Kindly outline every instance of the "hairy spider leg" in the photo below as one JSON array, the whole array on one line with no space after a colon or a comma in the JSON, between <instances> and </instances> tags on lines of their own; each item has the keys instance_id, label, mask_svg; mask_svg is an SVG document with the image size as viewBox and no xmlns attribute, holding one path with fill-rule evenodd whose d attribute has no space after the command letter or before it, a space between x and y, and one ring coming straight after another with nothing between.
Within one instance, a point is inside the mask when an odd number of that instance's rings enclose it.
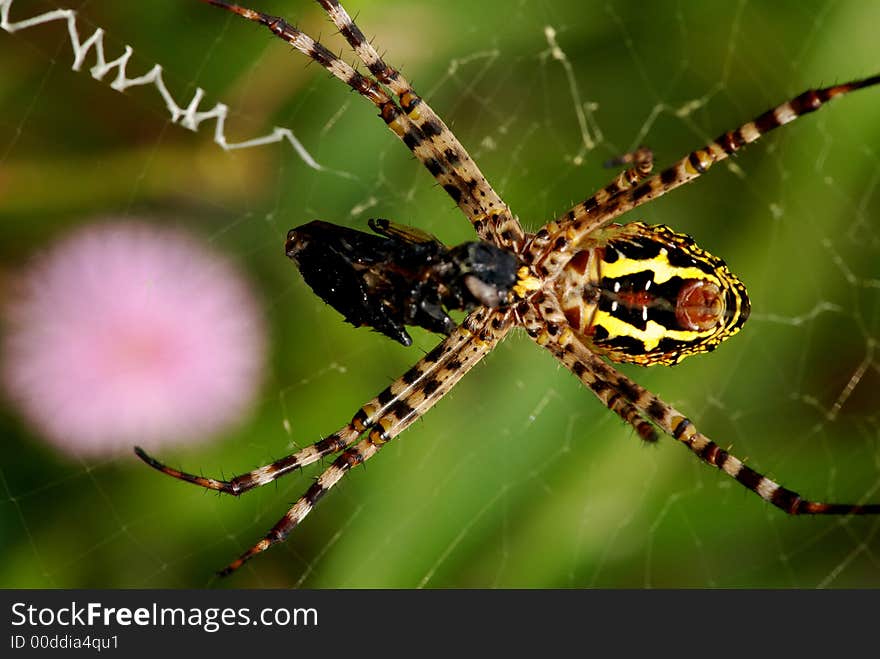
<instances>
[{"instance_id":1,"label":"hairy spider leg","mask_svg":"<svg viewBox=\"0 0 880 659\"><path fill-rule=\"evenodd\" d=\"M857 90L880 84L880 74L866 78L825 88L809 90L733 130L725 132L705 147L692 152L671 166L633 188L625 189L602 202L604 189L571 209L563 216L545 226L538 234L542 239L539 244L546 246L536 258L536 268L539 275L552 276L564 266L571 254L591 233L619 216L698 178L716 163L724 160L770 131L818 109L831 100Z\"/></svg>"},{"instance_id":2,"label":"hairy spider leg","mask_svg":"<svg viewBox=\"0 0 880 659\"><path fill-rule=\"evenodd\" d=\"M525 237L522 228L507 206L495 191L457 138L425 100L416 93L412 86L402 74L383 60L346 11L337 0L317 0L363 63L379 82L389 87L399 100L400 106L421 130L423 135L432 143L444 164L458 173L459 179L471 193L477 206L467 213L470 218L476 218L482 223L475 227L479 236L503 247L515 248L523 244ZM446 190L454 198L463 191ZM485 224L478 218L482 214L486 219Z\"/></svg>"},{"instance_id":3,"label":"hairy spider leg","mask_svg":"<svg viewBox=\"0 0 880 659\"><path fill-rule=\"evenodd\" d=\"M316 62L377 107L384 122L413 153L468 218L481 238L491 240L499 226L504 225L503 232L509 240L522 242L522 229L451 132L442 122L424 119L435 116L426 103L412 100L418 98L414 93L402 94L400 103L408 102L413 106L404 112L375 80L358 72L350 65L335 55L319 42L282 19L223 0L201 0L267 27L273 34ZM342 8L337 6L353 28L357 28ZM336 20L342 20L338 11L330 15ZM450 138L454 141L455 148L447 144Z\"/></svg>"},{"instance_id":4,"label":"hairy spider leg","mask_svg":"<svg viewBox=\"0 0 880 659\"><path fill-rule=\"evenodd\" d=\"M608 161L603 166L610 168L622 165L632 164L633 166L620 173L617 178L600 191L594 194L599 203L603 203L612 197L624 191L634 187L653 172L654 160L653 152L649 148L642 146L635 150Z\"/></svg>"},{"instance_id":5,"label":"hairy spider leg","mask_svg":"<svg viewBox=\"0 0 880 659\"><path fill-rule=\"evenodd\" d=\"M546 344L546 348L573 373L607 406L614 401L616 393L625 396L644 418L657 425L663 432L684 444L703 461L717 468L766 501L792 515L826 515L880 514L880 504L827 503L807 500L744 464L741 460L724 450L697 430L693 423L683 414L603 361L571 330L565 330Z\"/></svg>"},{"instance_id":6,"label":"hairy spider leg","mask_svg":"<svg viewBox=\"0 0 880 659\"><path fill-rule=\"evenodd\" d=\"M148 465L171 477L198 485L205 488L237 496L278 479L297 469L307 466L329 455L335 454L343 450L351 444L371 425L383 414L388 411L388 406L381 406L377 397L359 409L348 425L334 433L303 449L273 462L227 480L223 480L195 475L172 468L150 456L140 447L134 447L135 454Z\"/></svg>"},{"instance_id":7,"label":"hairy spider leg","mask_svg":"<svg viewBox=\"0 0 880 659\"><path fill-rule=\"evenodd\" d=\"M654 160L654 154L649 148L642 146L635 150L607 161L602 165L607 168L611 168L629 164L634 166L624 170L611 182L594 194L591 198L590 205L601 205L622 192L634 187L653 172ZM558 231L559 226L557 222L549 222L536 233L529 246L529 252L539 257L546 249Z\"/></svg>"},{"instance_id":8,"label":"hairy spider leg","mask_svg":"<svg viewBox=\"0 0 880 659\"><path fill-rule=\"evenodd\" d=\"M220 572L221 577L230 574L255 555L284 540L289 534L309 513L318 501L351 469L367 460L431 408L475 365L501 341L512 326L509 313L480 308L469 315L453 333L374 399L381 402L384 412L377 415L365 430L365 437L355 445L343 451L263 538Z\"/></svg>"},{"instance_id":9,"label":"hairy spider leg","mask_svg":"<svg viewBox=\"0 0 880 659\"><path fill-rule=\"evenodd\" d=\"M552 296L539 293L528 301L520 302L516 307L519 318L519 323L537 344L546 347L551 341L553 336L561 332L570 332L568 323L557 300ZM651 423L643 419L639 411L623 393L604 383L596 383L594 391L600 398L607 408L619 416L625 423L629 424L646 443L655 443L659 438L657 431ZM603 391L598 390L604 385Z\"/></svg>"},{"instance_id":10,"label":"hairy spider leg","mask_svg":"<svg viewBox=\"0 0 880 659\"><path fill-rule=\"evenodd\" d=\"M452 336L429 352L422 360L374 398L362 406L347 425L317 442L283 458L228 480L224 480L196 475L170 467L151 456L141 447L134 447L135 454L148 465L169 476L213 490L236 496L276 480L295 470L309 465L327 456L342 452L363 434L389 416L401 413L403 408L400 401L411 399L421 390L432 396L447 373L457 368L457 361L451 356L453 352L461 349L463 338L470 330L458 328ZM497 317L493 319L493 327L502 328L501 322ZM465 320L474 324L477 320Z\"/></svg>"}]
</instances>

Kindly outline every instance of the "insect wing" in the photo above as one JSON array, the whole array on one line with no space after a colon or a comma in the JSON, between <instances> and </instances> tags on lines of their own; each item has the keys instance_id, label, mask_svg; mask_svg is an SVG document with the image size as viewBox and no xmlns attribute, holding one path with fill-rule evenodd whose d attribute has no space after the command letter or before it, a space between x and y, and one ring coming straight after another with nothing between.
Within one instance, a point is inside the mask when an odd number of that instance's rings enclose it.
<instances>
[{"instance_id":1,"label":"insect wing","mask_svg":"<svg viewBox=\"0 0 880 659\"><path fill-rule=\"evenodd\" d=\"M386 237L403 243L420 244L434 243L441 246L443 245L436 237L415 227L397 224L386 219L368 219L368 226L375 232Z\"/></svg>"},{"instance_id":2,"label":"insect wing","mask_svg":"<svg viewBox=\"0 0 880 659\"><path fill-rule=\"evenodd\" d=\"M357 327L368 326L407 346L413 342L398 319L391 294L393 286L382 274L387 270L383 266L393 258L394 247L388 239L321 221L314 221L291 230L288 234L286 245L287 256L295 261L305 281L319 297L343 315L348 322Z\"/></svg>"}]
</instances>

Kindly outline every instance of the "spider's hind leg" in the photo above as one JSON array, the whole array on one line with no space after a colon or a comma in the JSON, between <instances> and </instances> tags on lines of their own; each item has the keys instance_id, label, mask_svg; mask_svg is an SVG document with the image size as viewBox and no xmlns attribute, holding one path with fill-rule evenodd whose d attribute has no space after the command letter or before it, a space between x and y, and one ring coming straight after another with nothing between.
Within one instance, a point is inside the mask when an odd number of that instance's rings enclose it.
<instances>
[{"instance_id":1,"label":"spider's hind leg","mask_svg":"<svg viewBox=\"0 0 880 659\"><path fill-rule=\"evenodd\" d=\"M576 350L568 350L556 343L551 343L546 346L553 354L561 362L579 378L585 386L589 388L605 406L633 428L641 439L648 444L658 443L659 435L655 426L641 413L639 409L629 398L630 392L616 386L610 381L596 377L595 373L584 365Z\"/></svg>"},{"instance_id":2,"label":"spider's hind leg","mask_svg":"<svg viewBox=\"0 0 880 659\"><path fill-rule=\"evenodd\" d=\"M606 363L583 344L577 337L572 335L563 343L552 341L545 346L579 377L605 402L602 392L607 389L622 394L644 422L647 418L665 433L687 446L700 460L720 470L769 503L791 515L845 515L880 514L880 503L829 503L804 499L798 493L783 486L755 470L702 434L686 416ZM598 391L591 383L601 383Z\"/></svg>"},{"instance_id":3,"label":"spider's hind leg","mask_svg":"<svg viewBox=\"0 0 880 659\"><path fill-rule=\"evenodd\" d=\"M521 322L529 337L539 345L547 349L594 393L605 406L633 428L640 438L650 445L658 441L658 433L654 425L632 401L630 393L627 389L614 386L612 382L599 378L582 363L580 346L590 354L583 345L573 329L569 326L557 300L550 296L542 296L541 301L541 309L534 307L523 314Z\"/></svg>"}]
</instances>

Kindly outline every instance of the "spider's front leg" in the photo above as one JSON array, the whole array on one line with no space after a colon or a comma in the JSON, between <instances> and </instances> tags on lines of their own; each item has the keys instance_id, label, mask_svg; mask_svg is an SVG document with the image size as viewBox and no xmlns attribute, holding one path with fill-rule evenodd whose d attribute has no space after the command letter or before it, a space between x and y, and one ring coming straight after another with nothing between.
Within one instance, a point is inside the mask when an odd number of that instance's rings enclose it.
<instances>
[{"instance_id":1,"label":"spider's front leg","mask_svg":"<svg viewBox=\"0 0 880 659\"><path fill-rule=\"evenodd\" d=\"M809 90L738 127L723 133L707 145L690 153L672 165L637 185L626 186L615 192L617 181L575 206L562 216L550 223L540 232L542 252L534 256L540 265L539 272L542 276L554 275L561 268L583 240L616 218L699 177L715 164L728 158L769 132L817 110L835 98L880 84L880 74L870 77L824 88ZM614 192L609 196L606 191Z\"/></svg>"},{"instance_id":2,"label":"spider's front leg","mask_svg":"<svg viewBox=\"0 0 880 659\"><path fill-rule=\"evenodd\" d=\"M453 368L456 364L452 356L461 351L466 337L473 333L463 324L455 333L429 353L404 375L359 409L348 424L334 433L301 450L249 472L224 480L201 476L175 469L155 459L140 447L134 447L135 454L148 465L171 477L198 485L205 488L237 496L278 479L297 469L310 465L324 457L338 453L352 444L363 434L387 418L400 412L402 408L400 401L411 399L419 388L427 389L431 395L436 388L435 382L453 375L457 376L448 385L454 384L467 370L459 372ZM470 326L479 326L483 319L477 315L486 311L474 312L465 322ZM492 331L503 326L504 332L496 336L496 341L501 339L508 329L498 318L493 318ZM487 342L476 337L475 341L480 347L480 357L485 353L481 350ZM481 337L485 330L480 330Z\"/></svg>"},{"instance_id":3,"label":"spider's front leg","mask_svg":"<svg viewBox=\"0 0 880 659\"><path fill-rule=\"evenodd\" d=\"M523 229L453 133L399 72L385 63L341 5L335 0L318 0L372 75L363 75L317 41L280 18L238 5L228 0L201 0L264 26L275 35L318 63L333 75L376 106L383 121L413 153L468 218L481 238L505 247L520 246L526 238ZM388 87L397 98L397 103L388 96L383 85Z\"/></svg>"},{"instance_id":4,"label":"spider's front leg","mask_svg":"<svg viewBox=\"0 0 880 659\"><path fill-rule=\"evenodd\" d=\"M507 248L517 248L525 242L525 232L508 207L490 184L468 152L442 119L416 91L399 70L386 63L347 12L338 0L317 0L360 59L379 83L388 87L397 96L400 107L434 151L434 158L419 158L430 169L438 163L450 171L451 180L442 186L468 216L481 238Z\"/></svg>"},{"instance_id":5,"label":"spider's front leg","mask_svg":"<svg viewBox=\"0 0 880 659\"><path fill-rule=\"evenodd\" d=\"M382 411L376 398L361 408L348 425L338 431L299 451L251 471L234 477L230 481L195 475L172 468L149 455L140 447L134 447L134 453L144 462L155 469L169 476L213 490L236 496L273 481L295 470L313 463L328 455L338 453L355 441L371 422L371 415L376 419L376 410Z\"/></svg>"},{"instance_id":6,"label":"spider's front leg","mask_svg":"<svg viewBox=\"0 0 880 659\"><path fill-rule=\"evenodd\" d=\"M363 429L361 441L343 451L264 537L220 572L221 576L228 575L253 556L284 540L289 534L309 513L318 501L354 467L366 461L437 403L469 370L494 348L511 328L510 313L482 308L472 312L453 333L374 399L380 410L362 421Z\"/></svg>"}]
</instances>

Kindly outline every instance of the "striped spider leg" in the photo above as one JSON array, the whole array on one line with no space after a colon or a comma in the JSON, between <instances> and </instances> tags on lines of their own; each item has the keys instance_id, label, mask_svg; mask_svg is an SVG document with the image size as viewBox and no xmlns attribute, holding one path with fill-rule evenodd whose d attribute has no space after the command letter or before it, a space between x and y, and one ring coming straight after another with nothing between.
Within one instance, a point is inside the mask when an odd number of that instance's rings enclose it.
<instances>
[{"instance_id":1,"label":"striped spider leg","mask_svg":"<svg viewBox=\"0 0 880 659\"><path fill-rule=\"evenodd\" d=\"M272 33L312 59L379 108L381 118L423 164L471 222L480 238L504 247L516 248L524 243L525 235L518 221L493 189L466 150L444 123L398 71L385 63L341 5L334 0L318 0L360 59L375 78L360 73L321 44L282 19L223 0L201 0L268 27ZM398 99L397 104L388 96L383 86L387 86Z\"/></svg>"},{"instance_id":2,"label":"striped spider leg","mask_svg":"<svg viewBox=\"0 0 880 659\"><path fill-rule=\"evenodd\" d=\"M442 156L441 160L451 166L459 175L466 188L480 201L485 222L474 225L479 236L500 246L515 248L523 244L525 236L520 224L488 182L476 164L452 132L424 99L418 96L410 84L399 71L386 64L337 0L318 0L359 58L381 84L386 85L396 94L403 109ZM454 199L458 192L447 190Z\"/></svg>"},{"instance_id":3,"label":"striped spider leg","mask_svg":"<svg viewBox=\"0 0 880 659\"><path fill-rule=\"evenodd\" d=\"M703 461L717 468L766 501L792 515L806 515L827 514L831 515L880 514L880 504L825 503L803 499L798 493L784 487L744 464L740 459L720 447L700 432L686 416L606 363L587 347L587 342L573 331L567 331L545 344L546 348L571 371L608 407L620 406L631 414L637 412L640 417L631 422L642 435L639 424L650 422L657 425L663 432L684 444Z\"/></svg>"},{"instance_id":4,"label":"striped spider leg","mask_svg":"<svg viewBox=\"0 0 880 659\"><path fill-rule=\"evenodd\" d=\"M510 312L480 308L469 315L453 333L377 396L360 408L347 426L313 445L273 463L226 481L192 475L169 467L149 456L140 448L135 449L137 455L149 465L167 475L211 489L237 495L275 480L295 469L309 464L326 455L339 454L332 463L263 538L220 572L223 577L236 570L253 556L284 540L293 529L307 516L319 499L352 468L366 461L441 400L461 378L502 340L512 326Z\"/></svg>"},{"instance_id":5,"label":"striped spider leg","mask_svg":"<svg viewBox=\"0 0 880 659\"><path fill-rule=\"evenodd\" d=\"M770 131L818 109L831 100L857 90L880 84L880 74L830 87L809 90L761 115L737 128L725 132L707 145L690 153L666 169L637 185L632 177L622 185L620 178L572 208L555 221L547 224L539 231L532 247L538 273L544 277L556 272L564 266L571 254L584 239L619 216L655 199L701 176L713 165L724 160Z\"/></svg>"}]
</instances>

